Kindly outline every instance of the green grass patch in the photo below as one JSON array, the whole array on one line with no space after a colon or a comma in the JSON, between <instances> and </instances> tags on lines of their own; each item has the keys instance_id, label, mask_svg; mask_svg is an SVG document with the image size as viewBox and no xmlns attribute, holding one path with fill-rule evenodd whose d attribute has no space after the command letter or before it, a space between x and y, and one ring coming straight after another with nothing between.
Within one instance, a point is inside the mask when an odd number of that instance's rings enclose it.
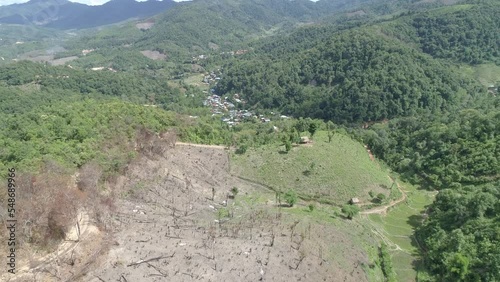
<instances>
[{"instance_id":1,"label":"green grass patch","mask_svg":"<svg viewBox=\"0 0 500 282\"><path fill-rule=\"evenodd\" d=\"M194 86L199 88L203 90L207 90L209 89L209 85L203 83L203 74L197 73L192 75L191 75L184 78L183 81L188 85Z\"/></svg>"},{"instance_id":2,"label":"green grass patch","mask_svg":"<svg viewBox=\"0 0 500 282\"><path fill-rule=\"evenodd\" d=\"M500 66L499 66L492 63L488 64L483 64L475 66L465 65L461 65L459 68L460 72L479 81L483 85L487 87L491 85L496 85L500 80Z\"/></svg>"},{"instance_id":3,"label":"green grass patch","mask_svg":"<svg viewBox=\"0 0 500 282\"><path fill-rule=\"evenodd\" d=\"M368 202L370 198L368 192L372 189L376 194L383 193L388 197L392 183L388 176L388 172L380 167L377 162L371 161L363 145L347 136L338 133L333 137L332 142L328 143L327 132L319 132L315 135L313 144L295 146L289 153L284 153L284 146L277 144L268 145L253 149L249 149L245 154L233 156L232 169L234 174L266 184L275 190L285 192L290 189L295 190L302 199L313 200L324 203L331 203L340 205L345 203L354 197L358 197L361 201Z\"/></svg>"}]
</instances>

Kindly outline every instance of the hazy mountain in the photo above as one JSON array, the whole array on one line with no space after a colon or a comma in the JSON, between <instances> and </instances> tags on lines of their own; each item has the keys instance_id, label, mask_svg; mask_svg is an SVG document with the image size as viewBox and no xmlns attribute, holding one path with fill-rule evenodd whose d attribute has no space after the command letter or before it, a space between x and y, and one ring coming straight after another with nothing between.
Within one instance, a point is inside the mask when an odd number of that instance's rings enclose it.
<instances>
[{"instance_id":1,"label":"hazy mountain","mask_svg":"<svg viewBox=\"0 0 500 282\"><path fill-rule=\"evenodd\" d=\"M72 2L65 0L33 0L22 4L16 4L0 7L0 23L10 24L39 25L59 29L76 29L93 27L110 24L126 20L132 18L139 18L148 17L164 11L174 6L176 2L169 0L165 0L161 1L151 0L144 2L137 2L134 0L113 0L99 6L91 6Z\"/></svg>"}]
</instances>

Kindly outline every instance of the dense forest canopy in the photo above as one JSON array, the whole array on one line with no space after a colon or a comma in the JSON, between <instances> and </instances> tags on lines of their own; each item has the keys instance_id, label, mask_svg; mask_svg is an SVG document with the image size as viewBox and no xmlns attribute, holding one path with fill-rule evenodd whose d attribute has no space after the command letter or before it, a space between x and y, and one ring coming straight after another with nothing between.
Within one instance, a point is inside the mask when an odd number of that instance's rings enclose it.
<instances>
[{"instance_id":1,"label":"dense forest canopy","mask_svg":"<svg viewBox=\"0 0 500 282\"><path fill-rule=\"evenodd\" d=\"M380 157L410 180L433 189L450 188L473 184L484 184L500 178L500 122L500 110L493 110L486 113L473 109L468 109L437 117L418 117L404 118L392 120L387 124L373 126L370 130L364 131L362 139L367 143L376 155Z\"/></svg>"},{"instance_id":2,"label":"dense forest canopy","mask_svg":"<svg viewBox=\"0 0 500 282\"><path fill-rule=\"evenodd\" d=\"M420 47L422 51L433 56L433 57L471 64L478 64L486 62L493 62L500 65L500 32L500 18L497 16L500 11L500 5L491 3L493 4L475 5L467 4L440 8L430 12L418 12L408 17L403 18L399 21L389 23L384 29L384 32L391 35L406 41L414 42Z\"/></svg>"},{"instance_id":3,"label":"dense forest canopy","mask_svg":"<svg viewBox=\"0 0 500 282\"><path fill-rule=\"evenodd\" d=\"M364 30L351 30L331 36L320 28L317 35L326 34L316 46L306 50L295 52L293 48L286 48L286 41L280 41L275 44L285 44L284 54L275 59L267 55L260 55L259 50L243 59L233 61L225 67L225 75L217 88L218 93L241 93L251 106L278 109L287 114L325 119L343 123L381 120L394 117L411 115L423 110L434 112L453 109L481 91L475 83L464 79L439 62L424 55L393 40L389 40Z\"/></svg>"},{"instance_id":4,"label":"dense forest canopy","mask_svg":"<svg viewBox=\"0 0 500 282\"><path fill-rule=\"evenodd\" d=\"M484 186L468 186L457 189L448 189L440 192L431 206L431 215L417 231L417 237L423 245L425 264L435 276L436 281L500 281L500 188L498 181Z\"/></svg>"}]
</instances>

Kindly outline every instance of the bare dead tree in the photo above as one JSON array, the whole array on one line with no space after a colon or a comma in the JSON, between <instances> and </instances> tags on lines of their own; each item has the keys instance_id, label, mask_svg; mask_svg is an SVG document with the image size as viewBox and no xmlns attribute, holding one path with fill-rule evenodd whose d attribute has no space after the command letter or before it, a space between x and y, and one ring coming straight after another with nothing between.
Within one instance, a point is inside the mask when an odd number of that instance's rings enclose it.
<instances>
[{"instance_id":1,"label":"bare dead tree","mask_svg":"<svg viewBox=\"0 0 500 282\"><path fill-rule=\"evenodd\" d=\"M305 258L306 256L304 249L303 251L302 249L299 253L299 258L297 263L294 269L297 270L300 265Z\"/></svg>"},{"instance_id":2,"label":"bare dead tree","mask_svg":"<svg viewBox=\"0 0 500 282\"><path fill-rule=\"evenodd\" d=\"M140 260L136 262L128 264L127 267L139 265L143 263L148 263L152 261L156 261L161 259L172 258L175 256L175 252L174 251L171 255L161 256L156 257L148 259L142 260Z\"/></svg>"},{"instance_id":3,"label":"bare dead tree","mask_svg":"<svg viewBox=\"0 0 500 282\"><path fill-rule=\"evenodd\" d=\"M294 235L294 231L299 222L298 220L294 222L290 227L291 235L290 234L290 239L291 241Z\"/></svg>"},{"instance_id":4,"label":"bare dead tree","mask_svg":"<svg viewBox=\"0 0 500 282\"><path fill-rule=\"evenodd\" d=\"M271 240L269 246L272 247L274 246L275 236L275 234L274 227L271 232Z\"/></svg>"}]
</instances>

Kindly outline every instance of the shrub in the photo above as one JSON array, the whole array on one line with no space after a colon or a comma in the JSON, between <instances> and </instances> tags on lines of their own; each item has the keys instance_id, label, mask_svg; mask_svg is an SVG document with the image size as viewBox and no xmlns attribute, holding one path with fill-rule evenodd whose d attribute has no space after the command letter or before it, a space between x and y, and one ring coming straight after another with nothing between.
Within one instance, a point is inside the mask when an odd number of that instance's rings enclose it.
<instances>
[{"instance_id":1,"label":"shrub","mask_svg":"<svg viewBox=\"0 0 500 282\"><path fill-rule=\"evenodd\" d=\"M295 191L291 190L288 190L284 195L284 199L289 206L292 207L296 203L298 198Z\"/></svg>"},{"instance_id":2,"label":"shrub","mask_svg":"<svg viewBox=\"0 0 500 282\"><path fill-rule=\"evenodd\" d=\"M353 217L359 213L359 207L358 207L354 205L344 205L346 206L342 207L342 213L344 213L348 219L352 219Z\"/></svg>"},{"instance_id":3,"label":"shrub","mask_svg":"<svg viewBox=\"0 0 500 282\"><path fill-rule=\"evenodd\" d=\"M310 212L314 211L315 207L315 205L314 204L310 204L309 203L308 208Z\"/></svg>"},{"instance_id":4,"label":"shrub","mask_svg":"<svg viewBox=\"0 0 500 282\"><path fill-rule=\"evenodd\" d=\"M249 147L245 144L242 144L244 145L240 145L236 150L235 153L240 155L245 154L248 148Z\"/></svg>"}]
</instances>

